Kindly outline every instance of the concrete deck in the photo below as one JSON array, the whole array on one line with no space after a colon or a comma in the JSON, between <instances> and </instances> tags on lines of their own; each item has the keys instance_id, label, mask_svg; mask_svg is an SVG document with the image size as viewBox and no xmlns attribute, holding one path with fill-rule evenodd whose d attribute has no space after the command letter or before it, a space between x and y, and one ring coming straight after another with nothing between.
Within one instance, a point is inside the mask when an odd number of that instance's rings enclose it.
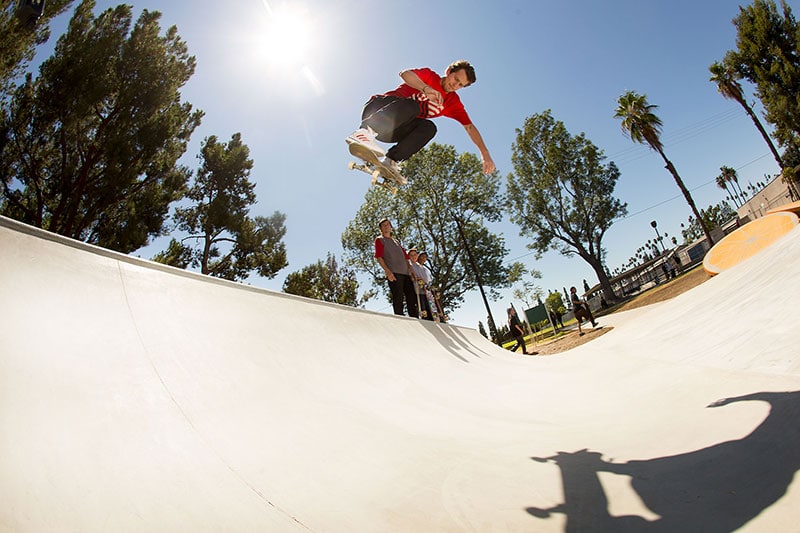
<instances>
[{"instance_id":1,"label":"concrete deck","mask_svg":"<svg viewBox=\"0 0 800 533\"><path fill-rule=\"evenodd\" d=\"M800 464L800 312L800 229L795 229L772 246L671 301L602 318L615 330L570 352L548 357L524 357L499 349L472 330L357 310L227 283L116 254L0 218L0 531L415 531L660 531L797 531L800 520L800 489L794 478Z\"/></svg>"}]
</instances>

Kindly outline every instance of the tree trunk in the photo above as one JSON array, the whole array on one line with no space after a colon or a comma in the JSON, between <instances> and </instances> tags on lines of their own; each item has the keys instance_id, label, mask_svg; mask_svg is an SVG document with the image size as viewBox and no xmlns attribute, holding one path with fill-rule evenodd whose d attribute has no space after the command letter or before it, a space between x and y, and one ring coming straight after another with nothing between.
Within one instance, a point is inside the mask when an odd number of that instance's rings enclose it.
<instances>
[{"instance_id":1,"label":"tree trunk","mask_svg":"<svg viewBox=\"0 0 800 533\"><path fill-rule=\"evenodd\" d=\"M708 241L709 246L713 246L714 242L710 232L707 226L695 204L693 198L683 182L673 164L668 160L663 151L659 150L659 152L666 164L665 168L670 171L674 178L676 183L684 196L704 233Z\"/></svg>"},{"instance_id":2,"label":"tree trunk","mask_svg":"<svg viewBox=\"0 0 800 533\"><path fill-rule=\"evenodd\" d=\"M774 144L755 113L743 99L740 102L751 119L768 145L772 154L780 169L783 170L783 164L782 159Z\"/></svg>"},{"instance_id":3,"label":"tree trunk","mask_svg":"<svg viewBox=\"0 0 800 533\"><path fill-rule=\"evenodd\" d=\"M616 302L618 298L605 271L604 265L602 263L599 259L593 256L587 256L582 258L588 262L596 274L606 301L610 303Z\"/></svg>"}]
</instances>

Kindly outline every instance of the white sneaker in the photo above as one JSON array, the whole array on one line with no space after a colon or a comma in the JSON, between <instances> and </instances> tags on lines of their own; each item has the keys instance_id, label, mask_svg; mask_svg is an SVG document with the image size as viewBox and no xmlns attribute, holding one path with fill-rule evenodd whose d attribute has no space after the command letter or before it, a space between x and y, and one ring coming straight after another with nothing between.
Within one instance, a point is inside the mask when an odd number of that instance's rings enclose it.
<instances>
[{"instance_id":1,"label":"white sneaker","mask_svg":"<svg viewBox=\"0 0 800 533\"><path fill-rule=\"evenodd\" d=\"M396 174L398 178L401 178L401 184L407 184L407 179L402 175L400 166L398 163L387 156L385 156L381 161L382 164L392 170Z\"/></svg>"},{"instance_id":2,"label":"white sneaker","mask_svg":"<svg viewBox=\"0 0 800 533\"><path fill-rule=\"evenodd\" d=\"M349 144L357 144L366 148L375 153L378 158L385 156L385 150L377 143L375 133L371 128L360 128L346 138L346 142Z\"/></svg>"}]
</instances>

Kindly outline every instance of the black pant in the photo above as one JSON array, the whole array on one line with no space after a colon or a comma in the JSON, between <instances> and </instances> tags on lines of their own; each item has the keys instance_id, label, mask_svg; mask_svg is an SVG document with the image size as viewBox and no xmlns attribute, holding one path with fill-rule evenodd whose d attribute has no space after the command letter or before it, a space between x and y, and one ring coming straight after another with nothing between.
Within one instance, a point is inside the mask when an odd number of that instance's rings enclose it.
<instances>
[{"instance_id":1,"label":"black pant","mask_svg":"<svg viewBox=\"0 0 800 533\"><path fill-rule=\"evenodd\" d=\"M424 319L432 321L434 320L432 311L429 302L425 293L419 294L418 292L418 296L420 301L420 313Z\"/></svg>"},{"instance_id":2,"label":"black pant","mask_svg":"<svg viewBox=\"0 0 800 533\"><path fill-rule=\"evenodd\" d=\"M523 336L519 335L521 336L516 336L514 337L517 343L511 351L514 352L520 347L522 347L522 349L523 353L527 353L526 344Z\"/></svg>"},{"instance_id":3,"label":"black pant","mask_svg":"<svg viewBox=\"0 0 800 533\"><path fill-rule=\"evenodd\" d=\"M415 100L390 96L376 96L366 103L363 110L361 127L370 127L376 132L378 141L397 144L388 150L387 156L394 161L403 161L409 158L423 148L435 135L437 130L435 125L431 120L418 118L420 111L420 103Z\"/></svg>"},{"instance_id":4,"label":"black pant","mask_svg":"<svg viewBox=\"0 0 800 533\"><path fill-rule=\"evenodd\" d=\"M404 316L404 308L403 303L404 299L408 311L408 315L415 318L419 316L418 311L416 290L410 276L402 274L394 273L395 281L388 281L390 289L394 314Z\"/></svg>"}]
</instances>

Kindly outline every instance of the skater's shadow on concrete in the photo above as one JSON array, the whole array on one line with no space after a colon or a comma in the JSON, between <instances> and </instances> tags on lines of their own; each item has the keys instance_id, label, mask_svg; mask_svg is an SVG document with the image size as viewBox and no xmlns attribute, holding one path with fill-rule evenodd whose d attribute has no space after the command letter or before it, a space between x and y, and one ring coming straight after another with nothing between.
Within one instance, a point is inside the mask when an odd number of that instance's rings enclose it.
<instances>
[{"instance_id":1,"label":"skater's shadow on concrete","mask_svg":"<svg viewBox=\"0 0 800 533\"><path fill-rule=\"evenodd\" d=\"M565 532L648 532L702 531L706 533L731 532L743 526L781 498L786 492L800 466L800 391L788 392L762 392L718 401L708 406L714 408L742 401L764 401L770 404L770 414L755 430L742 439L728 441L680 455L616 463L605 462L600 453L584 450L570 453L560 452L552 457L532 459L541 462L552 461L559 466L563 479L564 503L550 508L531 507L526 510L534 517L546 519L553 513L564 513L567 519ZM608 509L609 502L598 477L599 471L630 476L632 487L646 507L661 518L647 518L636 516L610 516Z\"/></svg>"}]
</instances>

